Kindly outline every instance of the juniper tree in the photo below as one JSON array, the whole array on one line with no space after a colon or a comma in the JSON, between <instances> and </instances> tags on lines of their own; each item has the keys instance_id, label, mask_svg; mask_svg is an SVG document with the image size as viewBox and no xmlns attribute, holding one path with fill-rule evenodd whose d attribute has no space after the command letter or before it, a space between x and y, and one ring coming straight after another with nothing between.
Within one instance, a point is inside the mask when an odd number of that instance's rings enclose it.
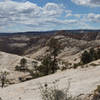
<instances>
[{"instance_id":1,"label":"juniper tree","mask_svg":"<svg viewBox=\"0 0 100 100\"><path fill-rule=\"evenodd\" d=\"M51 74L52 68L51 70L52 67L51 62L52 64L51 57L50 55L47 55L43 58L41 66L38 67L38 69L42 75L47 75Z\"/></svg>"},{"instance_id":2,"label":"juniper tree","mask_svg":"<svg viewBox=\"0 0 100 100\"><path fill-rule=\"evenodd\" d=\"M89 52L85 51L84 51L81 57L81 62L82 60L83 64L86 64L90 62L91 60L91 56Z\"/></svg>"},{"instance_id":3,"label":"juniper tree","mask_svg":"<svg viewBox=\"0 0 100 100\"><path fill-rule=\"evenodd\" d=\"M97 53L97 58L100 59L100 48L98 48Z\"/></svg>"},{"instance_id":4,"label":"juniper tree","mask_svg":"<svg viewBox=\"0 0 100 100\"><path fill-rule=\"evenodd\" d=\"M54 38L51 38L48 44L49 48L49 51L52 58L51 69L53 74L57 69L58 68L57 61L57 57L60 51L61 47L61 46L58 40Z\"/></svg>"},{"instance_id":5,"label":"juniper tree","mask_svg":"<svg viewBox=\"0 0 100 100\"><path fill-rule=\"evenodd\" d=\"M93 48L92 47L89 51L89 53L91 57L91 61L96 60L97 60L97 53L95 49Z\"/></svg>"},{"instance_id":6,"label":"juniper tree","mask_svg":"<svg viewBox=\"0 0 100 100\"><path fill-rule=\"evenodd\" d=\"M26 70L26 66L27 60L24 58L23 57L20 61L21 68L22 70Z\"/></svg>"}]
</instances>

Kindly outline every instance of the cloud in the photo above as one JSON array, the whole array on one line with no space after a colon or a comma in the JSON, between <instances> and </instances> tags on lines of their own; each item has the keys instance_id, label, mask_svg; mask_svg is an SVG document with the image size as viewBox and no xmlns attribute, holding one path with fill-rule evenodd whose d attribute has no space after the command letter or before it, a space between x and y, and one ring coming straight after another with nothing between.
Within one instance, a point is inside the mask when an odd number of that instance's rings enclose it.
<instances>
[{"instance_id":1,"label":"cloud","mask_svg":"<svg viewBox=\"0 0 100 100\"><path fill-rule=\"evenodd\" d=\"M50 3L45 4L43 7L39 6L34 3L28 1L24 2L18 2L10 0L0 1L0 29L3 28L4 28L4 32L8 27L9 30L16 31L27 31L28 29L31 30L38 30L36 31L56 29L58 28L61 29L65 27L76 27L82 26L83 28L83 25L88 26L87 23L88 22L100 22L100 17L98 13L95 17L95 14L85 14L87 15L81 14L72 14L74 13L70 10L66 10L63 6L62 4ZM88 15L88 19L87 17Z\"/></svg>"},{"instance_id":2,"label":"cloud","mask_svg":"<svg viewBox=\"0 0 100 100\"><path fill-rule=\"evenodd\" d=\"M49 16L57 16L61 15L64 9L63 9L61 5L58 5L54 3L47 3L43 8L43 14Z\"/></svg>"},{"instance_id":3,"label":"cloud","mask_svg":"<svg viewBox=\"0 0 100 100\"><path fill-rule=\"evenodd\" d=\"M74 18L74 20L70 19L70 20L65 19L61 19L62 14L65 13L65 10L63 6L55 3L48 3L46 4L42 7L39 6L33 3L28 1L26 2L19 2L8 0L5 1L1 1L0 4L0 27L5 27L14 26L19 27L20 25L23 26L30 27L34 29L40 29L42 30L44 28L48 30L49 26L50 27L54 28L53 27L58 25L62 26L60 25L65 25L73 23L77 22L76 21ZM70 12L69 10L66 12Z\"/></svg>"},{"instance_id":4,"label":"cloud","mask_svg":"<svg viewBox=\"0 0 100 100\"><path fill-rule=\"evenodd\" d=\"M67 13L65 17L69 17L80 18L81 16L81 14L77 14Z\"/></svg>"},{"instance_id":5,"label":"cloud","mask_svg":"<svg viewBox=\"0 0 100 100\"><path fill-rule=\"evenodd\" d=\"M88 19L91 23L92 22L100 23L100 14L97 14L92 13L88 14Z\"/></svg>"},{"instance_id":6,"label":"cloud","mask_svg":"<svg viewBox=\"0 0 100 100\"><path fill-rule=\"evenodd\" d=\"M94 7L99 7L100 5L100 0L73 0L71 1L79 5L89 6Z\"/></svg>"}]
</instances>

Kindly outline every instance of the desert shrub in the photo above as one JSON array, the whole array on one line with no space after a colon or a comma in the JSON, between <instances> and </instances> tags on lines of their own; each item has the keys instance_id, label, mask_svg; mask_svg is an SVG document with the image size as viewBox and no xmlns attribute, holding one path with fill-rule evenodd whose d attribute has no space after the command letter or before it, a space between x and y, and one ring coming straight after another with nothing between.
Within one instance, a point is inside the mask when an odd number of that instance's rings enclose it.
<instances>
[{"instance_id":1,"label":"desert shrub","mask_svg":"<svg viewBox=\"0 0 100 100\"><path fill-rule=\"evenodd\" d=\"M70 85L67 85L69 86L65 88L67 89L62 90L58 88L57 84L53 83L53 86L48 86L48 84L40 85L40 89L39 87L42 99L43 100L80 100L78 98L74 98L70 95L69 94L69 89Z\"/></svg>"},{"instance_id":2,"label":"desert shrub","mask_svg":"<svg viewBox=\"0 0 100 100\"><path fill-rule=\"evenodd\" d=\"M96 90L94 92L92 100L100 100L100 85L98 85Z\"/></svg>"},{"instance_id":3,"label":"desert shrub","mask_svg":"<svg viewBox=\"0 0 100 100\"><path fill-rule=\"evenodd\" d=\"M98 48L97 53L97 59L100 59L100 48Z\"/></svg>"},{"instance_id":4,"label":"desert shrub","mask_svg":"<svg viewBox=\"0 0 100 100\"><path fill-rule=\"evenodd\" d=\"M79 66L78 65L76 62L73 66L74 70L75 69Z\"/></svg>"},{"instance_id":5,"label":"desert shrub","mask_svg":"<svg viewBox=\"0 0 100 100\"><path fill-rule=\"evenodd\" d=\"M22 58L20 61L20 65L16 65L15 68L16 71L21 71L25 72L27 69L27 65L26 67L27 61L25 58Z\"/></svg>"},{"instance_id":6,"label":"desert shrub","mask_svg":"<svg viewBox=\"0 0 100 100\"><path fill-rule=\"evenodd\" d=\"M87 64L87 63L91 62L91 56L89 52L85 51L84 51L81 57L81 62L82 60L83 64Z\"/></svg>"},{"instance_id":7,"label":"desert shrub","mask_svg":"<svg viewBox=\"0 0 100 100\"><path fill-rule=\"evenodd\" d=\"M88 51L84 51L81 56L81 62L83 62L83 64L86 64L91 62L92 61L100 59L100 49L99 47L96 51L94 48L90 48L90 50Z\"/></svg>"},{"instance_id":8,"label":"desert shrub","mask_svg":"<svg viewBox=\"0 0 100 100\"><path fill-rule=\"evenodd\" d=\"M4 100L1 98L0 96L0 100Z\"/></svg>"},{"instance_id":9,"label":"desert shrub","mask_svg":"<svg viewBox=\"0 0 100 100\"><path fill-rule=\"evenodd\" d=\"M93 66L97 66L99 64L92 63L89 65Z\"/></svg>"},{"instance_id":10,"label":"desert shrub","mask_svg":"<svg viewBox=\"0 0 100 100\"><path fill-rule=\"evenodd\" d=\"M20 63L21 67L25 68L27 61L25 58L22 58L20 61Z\"/></svg>"},{"instance_id":11,"label":"desert shrub","mask_svg":"<svg viewBox=\"0 0 100 100\"><path fill-rule=\"evenodd\" d=\"M78 59L76 58L73 60L76 61Z\"/></svg>"},{"instance_id":12,"label":"desert shrub","mask_svg":"<svg viewBox=\"0 0 100 100\"><path fill-rule=\"evenodd\" d=\"M51 74L55 72L56 72L56 71L58 68L58 62L56 60L54 61L51 56L52 55L48 54L45 56L44 57L42 60L42 61L41 65L37 67L37 69L39 72L39 74L43 76Z\"/></svg>"},{"instance_id":13,"label":"desert shrub","mask_svg":"<svg viewBox=\"0 0 100 100\"><path fill-rule=\"evenodd\" d=\"M61 71L63 71L69 68L65 67L67 66L62 66Z\"/></svg>"},{"instance_id":14,"label":"desert shrub","mask_svg":"<svg viewBox=\"0 0 100 100\"><path fill-rule=\"evenodd\" d=\"M34 70L30 69L27 69L27 72L29 72L33 79L36 78L43 76L38 72L33 69Z\"/></svg>"},{"instance_id":15,"label":"desert shrub","mask_svg":"<svg viewBox=\"0 0 100 100\"><path fill-rule=\"evenodd\" d=\"M37 69L37 71L38 69L40 73L44 75L47 75L52 73L52 59L50 55L47 55L43 58L42 63Z\"/></svg>"},{"instance_id":16,"label":"desert shrub","mask_svg":"<svg viewBox=\"0 0 100 100\"><path fill-rule=\"evenodd\" d=\"M83 64L81 63L83 62L78 62L80 63L75 63L73 66L74 70L75 69Z\"/></svg>"},{"instance_id":17,"label":"desert shrub","mask_svg":"<svg viewBox=\"0 0 100 100\"><path fill-rule=\"evenodd\" d=\"M20 71L20 66L16 65L15 67L15 71Z\"/></svg>"},{"instance_id":18,"label":"desert shrub","mask_svg":"<svg viewBox=\"0 0 100 100\"><path fill-rule=\"evenodd\" d=\"M94 90L100 93L100 85L98 85L96 90Z\"/></svg>"},{"instance_id":19,"label":"desert shrub","mask_svg":"<svg viewBox=\"0 0 100 100\"><path fill-rule=\"evenodd\" d=\"M6 70L4 70L0 72L0 80L2 84L2 89L6 83L7 84L9 80L8 81L7 77L9 74L10 73Z\"/></svg>"},{"instance_id":20,"label":"desert shrub","mask_svg":"<svg viewBox=\"0 0 100 100\"><path fill-rule=\"evenodd\" d=\"M70 69L72 67L72 63L71 63L67 61L65 62L66 61L61 61L61 68L59 65L60 70L63 71L67 69Z\"/></svg>"},{"instance_id":21,"label":"desert shrub","mask_svg":"<svg viewBox=\"0 0 100 100\"><path fill-rule=\"evenodd\" d=\"M18 78L20 82L24 82L32 79L32 76L23 76Z\"/></svg>"},{"instance_id":22,"label":"desert shrub","mask_svg":"<svg viewBox=\"0 0 100 100\"><path fill-rule=\"evenodd\" d=\"M93 49L95 48L90 48L89 53L91 57L91 61L96 60L97 60L97 51Z\"/></svg>"}]
</instances>

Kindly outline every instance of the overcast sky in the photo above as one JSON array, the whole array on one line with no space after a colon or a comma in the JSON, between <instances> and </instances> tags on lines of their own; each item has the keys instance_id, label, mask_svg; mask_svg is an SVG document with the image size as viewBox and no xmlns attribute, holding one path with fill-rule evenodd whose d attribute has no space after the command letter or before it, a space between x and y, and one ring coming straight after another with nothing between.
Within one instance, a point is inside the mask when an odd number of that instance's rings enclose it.
<instances>
[{"instance_id":1,"label":"overcast sky","mask_svg":"<svg viewBox=\"0 0 100 100\"><path fill-rule=\"evenodd\" d=\"M73 29L100 29L100 0L0 0L0 32L10 32L29 31L45 31L50 30Z\"/></svg>"}]
</instances>

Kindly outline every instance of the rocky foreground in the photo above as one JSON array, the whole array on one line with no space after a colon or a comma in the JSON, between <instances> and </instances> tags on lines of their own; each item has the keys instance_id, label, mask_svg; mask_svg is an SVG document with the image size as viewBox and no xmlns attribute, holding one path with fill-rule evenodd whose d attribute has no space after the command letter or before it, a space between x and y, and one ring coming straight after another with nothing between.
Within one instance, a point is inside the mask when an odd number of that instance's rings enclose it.
<instances>
[{"instance_id":1,"label":"rocky foreground","mask_svg":"<svg viewBox=\"0 0 100 100\"><path fill-rule=\"evenodd\" d=\"M68 80L70 83L70 87L69 91L72 96L86 95L89 94L94 93L92 92L96 89L97 85L100 85L100 66L91 66L87 68L70 69L62 72L55 73L57 74L50 75L36 79L33 79L33 80L21 83L12 85L9 86L4 88L0 88L0 96L2 99L3 100L41 100L41 97L39 87L40 85L38 84L43 84L48 83L46 84L52 85L53 82L56 81L56 85L57 83L59 89L62 89L67 88L68 84ZM100 59L98 62L100 63Z\"/></svg>"}]
</instances>

